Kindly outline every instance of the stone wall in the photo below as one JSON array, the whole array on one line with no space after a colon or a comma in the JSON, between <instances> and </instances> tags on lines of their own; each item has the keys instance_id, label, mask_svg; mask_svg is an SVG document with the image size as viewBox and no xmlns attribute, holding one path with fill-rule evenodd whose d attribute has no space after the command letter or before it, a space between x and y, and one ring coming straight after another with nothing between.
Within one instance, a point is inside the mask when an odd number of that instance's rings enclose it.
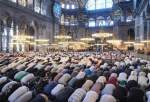
<instances>
[{"instance_id":1,"label":"stone wall","mask_svg":"<svg viewBox=\"0 0 150 102\"><path fill-rule=\"evenodd\" d=\"M10 1L4 0L0 0L0 34L1 32L0 41L0 50L3 51L9 51L13 49L10 49L10 45L11 39L13 35L21 35L21 34L25 35L29 35L33 36L38 39L38 38L42 39L49 39L49 43L51 43L53 40L53 38L56 31L58 34L58 30L57 32L59 26L58 26L59 24L55 22L53 17L52 16L50 8L51 5L49 4L48 9L49 14L45 15L40 14L30 9L17 4ZM4 36L4 35L6 35L6 40ZM50 3L49 0L47 2L47 3ZM7 41L2 41L5 40Z\"/></svg>"}]
</instances>

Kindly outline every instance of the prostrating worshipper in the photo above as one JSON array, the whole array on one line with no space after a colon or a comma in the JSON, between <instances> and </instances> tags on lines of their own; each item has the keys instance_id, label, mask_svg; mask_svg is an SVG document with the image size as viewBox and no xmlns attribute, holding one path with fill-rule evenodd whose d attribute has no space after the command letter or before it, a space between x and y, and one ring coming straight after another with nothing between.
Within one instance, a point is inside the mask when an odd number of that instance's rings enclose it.
<instances>
[{"instance_id":1,"label":"prostrating worshipper","mask_svg":"<svg viewBox=\"0 0 150 102\"><path fill-rule=\"evenodd\" d=\"M30 53L28 56L28 53L13 53L5 55L0 53L0 102L8 102L6 101L13 102L150 102L150 61L141 58L137 58L134 56L129 54L127 55L123 53L119 52L110 52L98 53L91 52L93 53L85 52L60 52L42 53Z\"/></svg>"}]
</instances>

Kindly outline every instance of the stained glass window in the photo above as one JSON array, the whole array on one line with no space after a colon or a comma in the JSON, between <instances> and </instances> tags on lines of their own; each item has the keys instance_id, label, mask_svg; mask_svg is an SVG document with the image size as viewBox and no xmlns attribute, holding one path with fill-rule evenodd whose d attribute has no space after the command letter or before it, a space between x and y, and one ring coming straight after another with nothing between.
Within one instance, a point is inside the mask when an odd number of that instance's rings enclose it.
<instances>
[{"instance_id":1,"label":"stained glass window","mask_svg":"<svg viewBox=\"0 0 150 102\"><path fill-rule=\"evenodd\" d=\"M94 19L90 19L89 22L89 27L95 27L96 24Z\"/></svg>"}]
</instances>

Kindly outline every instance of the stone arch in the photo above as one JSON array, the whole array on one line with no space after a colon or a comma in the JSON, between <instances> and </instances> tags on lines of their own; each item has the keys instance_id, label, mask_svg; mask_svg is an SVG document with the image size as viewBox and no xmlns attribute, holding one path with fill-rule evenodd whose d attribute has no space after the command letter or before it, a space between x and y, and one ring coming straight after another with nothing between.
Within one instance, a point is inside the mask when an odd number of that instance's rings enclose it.
<instances>
[{"instance_id":1,"label":"stone arch","mask_svg":"<svg viewBox=\"0 0 150 102\"><path fill-rule=\"evenodd\" d=\"M97 19L97 26L102 26L107 23L106 22L107 20L106 19L108 18L101 16L100 15Z\"/></svg>"},{"instance_id":2,"label":"stone arch","mask_svg":"<svg viewBox=\"0 0 150 102\"><path fill-rule=\"evenodd\" d=\"M127 34L128 32L127 37L128 35L128 40L130 41L135 40L135 32L133 28L129 28Z\"/></svg>"},{"instance_id":3,"label":"stone arch","mask_svg":"<svg viewBox=\"0 0 150 102\"><path fill-rule=\"evenodd\" d=\"M98 16L100 17L97 17L97 19L102 20L106 19L102 16Z\"/></svg>"},{"instance_id":4,"label":"stone arch","mask_svg":"<svg viewBox=\"0 0 150 102\"><path fill-rule=\"evenodd\" d=\"M3 20L0 19L0 51L2 51L2 34L4 31L4 24Z\"/></svg>"},{"instance_id":5,"label":"stone arch","mask_svg":"<svg viewBox=\"0 0 150 102\"><path fill-rule=\"evenodd\" d=\"M18 21L18 27L19 33L24 35L25 34L27 33L28 25L29 27L29 22L27 18L25 18L27 17L23 15L18 18L22 18Z\"/></svg>"},{"instance_id":6,"label":"stone arch","mask_svg":"<svg viewBox=\"0 0 150 102\"><path fill-rule=\"evenodd\" d=\"M12 18L9 12L5 11L6 12L2 12L1 16L4 24L5 26L10 27L12 22Z\"/></svg>"},{"instance_id":7,"label":"stone arch","mask_svg":"<svg viewBox=\"0 0 150 102\"><path fill-rule=\"evenodd\" d=\"M38 35L39 29L39 25L37 21L36 20L32 20L34 21L31 21L30 26L31 27L30 30L31 32L29 33L34 32L35 33L31 35L37 37ZM33 31L33 30L34 30L35 31Z\"/></svg>"},{"instance_id":8,"label":"stone arch","mask_svg":"<svg viewBox=\"0 0 150 102\"><path fill-rule=\"evenodd\" d=\"M94 18L89 18L89 20L94 20Z\"/></svg>"},{"instance_id":9,"label":"stone arch","mask_svg":"<svg viewBox=\"0 0 150 102\"><path fill-rule=\"evenodd\" d=\"M39 29L39 25L37 21L33 20L35 21L32 21L32 26L33 26L37 29Z\"/></svg>"},{"instance_id":10,"label":"stone arch","mask_svg":"<svg viewBox=\"0 0 150 102\"><path fill-rule=\"evenodd\" d=\"M35 28L34 30L33 26L27 26L27 35L34 36L35 32Z\"/></svg>"},{"instance_id":11,"label":"stone arch","mask_svg":"<svg viewBox=\"0 0 150 102\"><path fill-rule=\"evenodd\" d=\"M34 36L35 34L35 30L33 26L29 25L27 25L27 29L26 34L30 36ZM34 46L32 45L28 45L28 49L29 51L33 51L34 50ZM30 41L32 41L31 39Z\"/></svg>"},{"instance_id":12,"label":"stone arch","mask_svg":"<svg viewBox=\"0 0 150 102\"><path fill-rule=\"evenodd\" d=\"M21 18L18 23L19 28L21 29L25 29L29 23L26 17L25 16L21 16L18 18Z\"/></svg>"},{"instance_id":13,"label":"stone arch","mask_svg":"<svg viewBox=\"0 0 150 102\"><path fill-rule=\"evenodd\" d=\"M3 11L1 14L2 19L5 19L10 16L10 13L6 11Z\"/></svg>"},{"instance_id":14,"label":"stone arch","mask_svg":"<svg viewBox=\"0 0 150 102\"><path fill-rule=\"evenodd\" d=\"M6 25L7 27L11 27L11 25L13 21L13 20L10 16L6 18Z\"/></svg>"},{"instance_id":15,"label":"stone arch","mask_svg":"<svg viewBox=\"0 0 150 102\"><path fill-rule=\"evenodd\" d=\"M4 30L4 24L3 20L0 19L0 32L3 32Z\"/></svg>"},{"instance_id":16,"label":"stone arch","mask_svg":"<svg viewBox=\"0 0 150 102\"><path fill-rule=\"evenodd\" d=\"M150 16L150 3L149 3L146 9L146 17L149 18Z\"/></svg>"},{"instance_id":17,"label":"stone arch","mask_svg":"<svg viewBox=\"0 0 150 102\"><path fill-rule=\"evenodd\" d=\"M1 29L3 32L6 31L4 32L6 33L2 33L1 39L2 43L1 46L1 50L8 52L9 52L10 48L10 45L9 44L11 40L11 36L14 34L11 32L10 32L12 27L13 21L13 19L10 13L4 10L1 15L2 21L1 22L3 25ZM3 36L4 35L6 36Z\"/></svg>"}]
</instances>

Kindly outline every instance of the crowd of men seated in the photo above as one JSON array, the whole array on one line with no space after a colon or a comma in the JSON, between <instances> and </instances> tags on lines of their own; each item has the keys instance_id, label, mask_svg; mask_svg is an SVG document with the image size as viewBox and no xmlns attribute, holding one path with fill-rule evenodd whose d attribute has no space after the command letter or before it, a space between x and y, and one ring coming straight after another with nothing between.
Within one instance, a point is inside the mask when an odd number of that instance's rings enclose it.
<instances>
[{"instance_id":1,"label":"crowd of men seated","mask_svg":"<svg viewBox=\"0 0 150 102\"><path fill-rule=\"evenodd\" d=\"M73 52L67 53L63 52L43 53L11 53L7 54L1 53L0 56L0 102L150 102L150 61L144 59L138 58L131 53L127 54L115 51L116 52L93 53L95 52Z\"/></svg>"}]
</instances>

